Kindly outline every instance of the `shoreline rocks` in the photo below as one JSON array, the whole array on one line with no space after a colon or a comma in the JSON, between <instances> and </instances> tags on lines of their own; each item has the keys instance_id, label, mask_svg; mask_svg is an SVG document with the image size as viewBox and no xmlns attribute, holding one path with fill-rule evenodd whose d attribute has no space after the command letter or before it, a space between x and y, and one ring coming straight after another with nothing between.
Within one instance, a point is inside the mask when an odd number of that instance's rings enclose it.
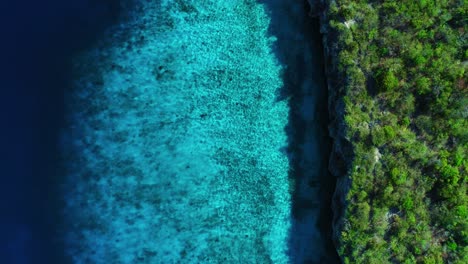
<instances>
[{"instance_id":1,"label":"shoreline rocks","mask_svg":"<svg viewBox=\"0 0 468 264\"><path fill-rule=\"evenodd\" d=\"M325 0L308 0L311 8L310 15L318 18L320 23L320 31L322 35L325 63L325 70L328 89L329 132L329 135L332 139L332 148L329 160L329 171L336 179L336 186L332 201L333 220L332 227L332 240L337 250L341 245L341 233L345 224L345 215L348 202L346 198L351 186L351 181L349 174L353 158L353 150L352 143L346 135L347 126L344 120L345 112L345 108L344 97L346 93L345 87L346 77L341 74L337 67L339 49L337 43L337 32L332 29L329 24L328 11L329 3ZM343 262L343 256L340 257Z\"/></svg>"}]
</instances>

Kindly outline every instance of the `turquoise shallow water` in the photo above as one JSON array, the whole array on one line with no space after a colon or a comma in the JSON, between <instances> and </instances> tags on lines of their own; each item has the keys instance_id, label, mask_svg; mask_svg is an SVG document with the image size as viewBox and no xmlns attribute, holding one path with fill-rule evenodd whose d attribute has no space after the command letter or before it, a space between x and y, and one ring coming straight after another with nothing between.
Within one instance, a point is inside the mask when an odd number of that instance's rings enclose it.
<instances>
[{"instance_id":1,"label":"turquoise shallow water","mask_svg":"<svg viewBox=\"0 0 468 264\"><path fill-rule=\"evenodd\" d=\"M277 101L276 96L281 85L281 68L270 48L273 39L267 35L269 20L263 6L252 1L196 1L196 5L186 1L157 1L140 5L126 22L114 27L97 47L76 58L76 90L71 100L70 129L65 140L71 143L66 210L70 228L67 237L69 252L75 263L268 263L286 263L287 236L289 227L290 201L288 177L288 159L279 151L288 143L284 128L288 120L287 101Z\"/></svg>"},{"instance_id":2,"label":"turquoise shallow water","mask_svg":"<svg viewBox=\"0 0 468 264\"><path fill-rule=\"evenodd\" d=\"M69 125L63 136L67 160L67 182L63 189L65 193L66 243L69 255L74 263L301 263L306 259L318 261L323 252L322 238L316 226L319 210L312 208L300 217L292 216L295 197L307 202L320 201L319 194L309 183L310 178L324 172L317 142L323 139L320 130L314 127L316 106L313 78L302 78L302 71L315 71L307 63L313 56L307 44L306 36L288 31L303 20L302 4L286 5L280 1L266 1L267 5L250 0L212 1L177 1L133 1L138 4L127 17L111 29L93 49L85 51L75 59L75 89L69 96ZM295 141L300 151L284 151L290 147L291 98L279 96L286 85L285 77L300 89L295 95L305 99L292 101L301 121L300 135L306 135ZM282 28L271 19L276 15L291 15ZM291 179L293 169L299 169L309 176ZM295 161L306 165L291 166L293 155L301 155ZM284 7L280 13L271 12L270 7ZM284 39L290 39L291 49L284 45ZM279 43L272 35L279 35ZM294 30L305 30L302 26Z\"/></svg>"}]
</instances>

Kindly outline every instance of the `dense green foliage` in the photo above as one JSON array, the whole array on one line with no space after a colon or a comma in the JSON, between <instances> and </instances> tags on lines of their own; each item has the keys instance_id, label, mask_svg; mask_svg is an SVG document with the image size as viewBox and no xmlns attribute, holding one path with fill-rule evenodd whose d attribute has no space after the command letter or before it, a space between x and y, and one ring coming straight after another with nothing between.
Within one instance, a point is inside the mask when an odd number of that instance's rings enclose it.
<instances>
[{"instance_id":1,"label":"dense green foliage","mask_svg":"<svg viewBox=\"0 0 468 264\"><path fill-rule=\"evenodd\" d=\"M370 0L331 0L329 4L327 14L334 39L333 44L338 45L339 71L346 81L342 84L345 89L345 118L348 138L352 144L355 156L349 173L352 180L339 252L347 263L468 263L468 199L467 195L468 95L466 67L468 63L467 22L468 2L464 0L390 0L386 1Z\"/></svg>"}]
</instances>

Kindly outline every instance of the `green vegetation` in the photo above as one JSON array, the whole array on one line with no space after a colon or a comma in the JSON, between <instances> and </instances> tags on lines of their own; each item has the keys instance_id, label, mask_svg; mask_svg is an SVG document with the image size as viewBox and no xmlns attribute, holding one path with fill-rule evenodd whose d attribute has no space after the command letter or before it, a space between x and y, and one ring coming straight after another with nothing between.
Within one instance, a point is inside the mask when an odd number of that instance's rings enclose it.
<instances>
[{"instance_id":1,"label":"green vegetation","mask_svg":"<svg viewBox=\"0 0 468 264\"><path fill-rule=\"evenodd\" d=\"M327 15L329 19L331 42L339 51L337 68L346 81L341 85L345 92L345 117L348 140L352 143L355 156L349 174L352 180L352 185L347 198L349 202L339 248L339 253L347 263L468 263L468 199L467 194L468 104L467 71L468 57L467 24L468 0L390 0L386 1L370 0L333 0L328 3Z\"/></svg>"}]
</instances>

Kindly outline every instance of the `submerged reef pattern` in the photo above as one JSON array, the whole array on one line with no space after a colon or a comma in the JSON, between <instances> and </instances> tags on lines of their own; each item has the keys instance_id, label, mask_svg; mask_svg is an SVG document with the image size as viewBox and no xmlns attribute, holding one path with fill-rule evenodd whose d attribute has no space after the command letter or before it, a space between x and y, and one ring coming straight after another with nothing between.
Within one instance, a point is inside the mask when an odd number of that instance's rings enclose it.
<instances>
[{"instance_id":1,"label":"submerged reef pattern","mask_svg":"<svg viewBox=\"0 0 468 264\"><path fill-rule=\"evenodd\" d=\"M253 0L205 1L137 1L137 6L122 23L113 27L96 47L80 55L75 61L76 83L69 100L70 113L63 143L67 160L67 181L63 188L65 193L66 239L68 254L74 263L287 263L288 238L291 206L288 158L280 151L288 144L284 128L288 122L288 102L276 100L282 84L280 66L271 50L274 39L268 36L269 19L262 5Z\"/></svg>"}]
</instances>

